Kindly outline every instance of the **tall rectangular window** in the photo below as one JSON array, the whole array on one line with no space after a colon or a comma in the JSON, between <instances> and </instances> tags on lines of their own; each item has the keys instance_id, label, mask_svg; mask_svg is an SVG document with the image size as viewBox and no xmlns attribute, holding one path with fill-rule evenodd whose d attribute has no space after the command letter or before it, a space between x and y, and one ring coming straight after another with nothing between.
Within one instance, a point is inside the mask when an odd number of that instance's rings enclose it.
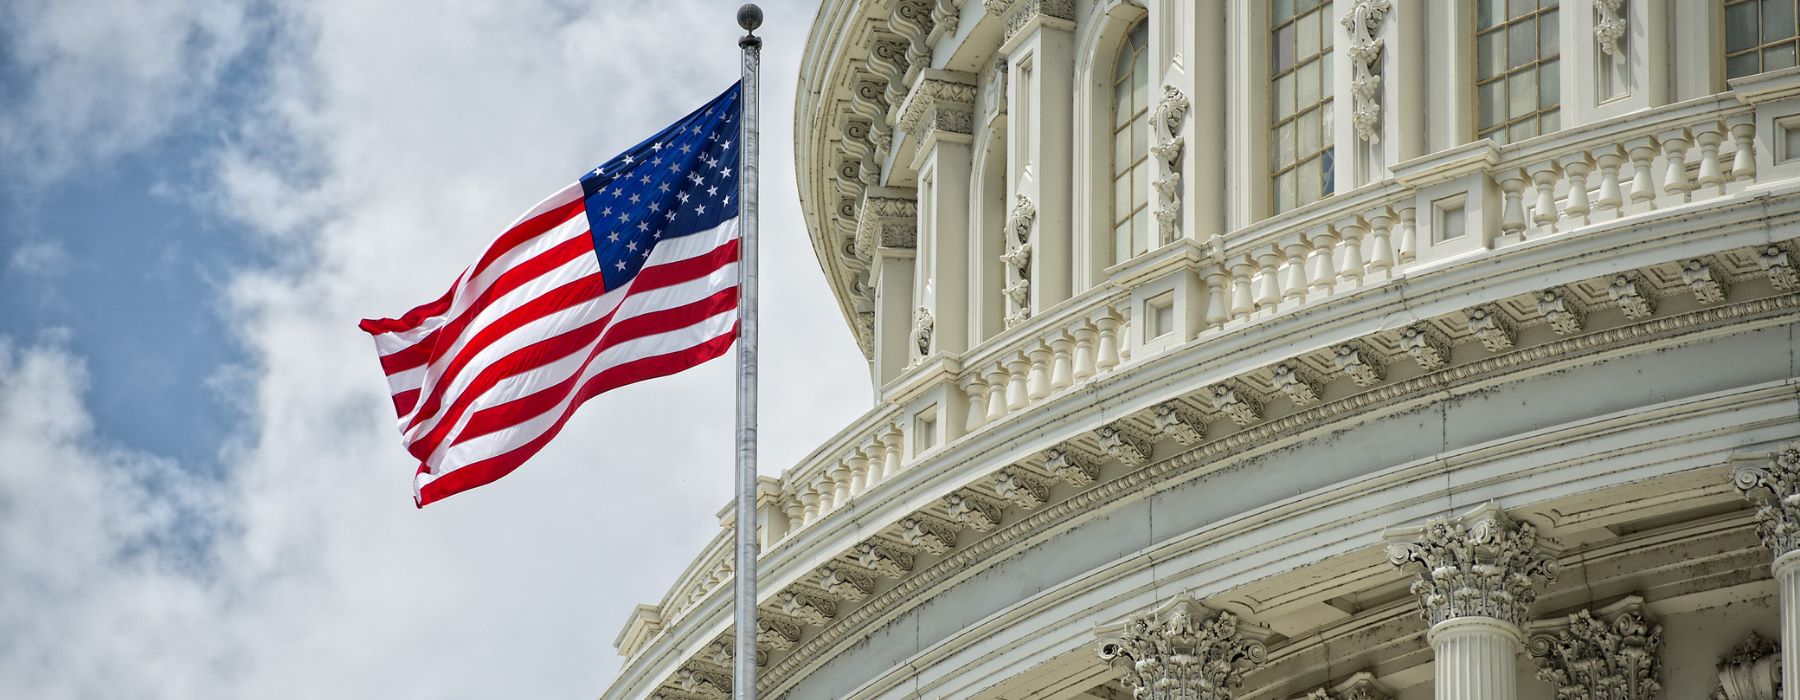
<instances>
[{"instance_id":1,"label":"tall rectangular window","mask_svg":"<svg viewBox=\"0 0 1800 700\"><path fill-rule=\"evenodd\" d=\"M1724 9L1726 78L1734 78L1796 66L1797 35L1800 31L1797 23L1796 0L1727 0Z\"/></svg>"},{"instance_id":2,"label":"tall rectangular window","mask_svg":"<svg viewBox=\"0 0 1800 700\"><path fill-rule=\"evenodd\" d=\"M1271 0L1271 109L1270 160L1272 176L1271 199L1272 213L1281 213L1334 193L1333 165L1332 50L1334 27L1330 0Z\"/></svg>"},{"instance_id":3,"label":"tall rectangular window","mask_svg":"<svg viewBox=\"0 0 1800 700\"><path fill-rule=\"evenodd\" d=\"M1477 69L1478 137L1486 137L1504 145L1560 129L1560 79L1558 5L1561 0L1477 0Z\"/></svg>"}]
</instances>

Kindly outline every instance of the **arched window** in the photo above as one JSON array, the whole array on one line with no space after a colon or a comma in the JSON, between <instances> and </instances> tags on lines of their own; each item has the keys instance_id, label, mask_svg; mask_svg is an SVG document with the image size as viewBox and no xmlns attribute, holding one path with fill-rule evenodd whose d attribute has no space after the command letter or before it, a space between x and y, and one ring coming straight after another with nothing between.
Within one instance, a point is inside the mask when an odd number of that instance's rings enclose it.
<instances>
[{"instance_id":1,"label":"arched window","mask_svg":"<svg viewBox=\"0 0 1800 700\"><path fill-rule=\"evenodd\" d=\"M1148 251L1151 246L1148 202L1151 176L1148 155L1148 119L1149 79L1147 22L1139 21L1128 33L1118 52L1113 79L1112 150L1112 207L1113 262L1118 263Z\"/></svg>"}]
</instances>

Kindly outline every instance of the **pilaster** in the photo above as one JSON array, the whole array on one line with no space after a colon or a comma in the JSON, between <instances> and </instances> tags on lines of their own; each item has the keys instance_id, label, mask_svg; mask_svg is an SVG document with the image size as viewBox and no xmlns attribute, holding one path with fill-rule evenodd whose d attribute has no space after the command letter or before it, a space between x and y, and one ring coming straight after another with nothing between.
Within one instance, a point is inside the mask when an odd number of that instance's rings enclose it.
<instances>
[{"instance_id":1,"label":"pilaster","mask_svg":"<svg viewBox=\"0 0 1800 700\"><path fill-rule=\"evenodd\" d=\"M917 206L910 191L871 187L865 195L860 209L856 243L857 249L870 251L872 261L871 274L875 311L874 350L871 368L875 386L880 387L894 378L909 363L915 316L913 285L917 231Z\"/></svg>"},{"instance_id":2,"label":"pilaster","mask_svg":"<svg viewBox=\"0 0 1800 700\"><path fill-rule=\"evenodd\" d=\"M1055 305L1071 295L1073 284L1072 201L1074 197L1071 142L1073 138L1074 5L1072 0L1018 0L1007 10L1002 53L1008 56L1008 190L1034 203L1035 213L1029 239L1031 254L1027 315Z\"/></svg>"},{"instance_id":3,"label":"pilaster","mask_svg":"<svg viewBox=\"0 0 1800 700\"><path fill-rule=\"evenodd\" d=\"M913 162L918 172L919 236L915 323L922 313L932 317L931 336L916 344L919 358L937 352L960 353L968 349L971 305L970 266L971 148L976 90L972 75L928 69L914 85L901 108L900 125L917 145Z\"/></svg>"}]
</instances>

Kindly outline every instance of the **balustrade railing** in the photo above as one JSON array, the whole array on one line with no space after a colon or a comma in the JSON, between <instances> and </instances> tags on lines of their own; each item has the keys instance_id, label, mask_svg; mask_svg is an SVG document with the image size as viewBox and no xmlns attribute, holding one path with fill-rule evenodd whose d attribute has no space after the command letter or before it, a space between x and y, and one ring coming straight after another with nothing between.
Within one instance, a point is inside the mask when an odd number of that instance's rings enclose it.
<instances>
[{"instance_id":1,"label":"balustrade railing","mask_svg":"<svg viewBox=\"0 0 1800 700\"><path fill-rule=\"evenodd\" d=\"M1387 179L1215 238L1204 273L1204 326L1190 341L1247 326L1317 301L1385 284L1424 262L1419 230L1423 188L1479 171L1498 192L1500 211L1493 219L1468 220L1469 235L1486 235L1477 228L1497 227L1491 247L1499 249L1612 221L1727 195L1757 179L1754 112L1725 95L1697 100L1565 130L1549 137L1491 149L1475 170L1459 169L1437 179ZM965 401L964 419L944 442L978 433L1129 363L1130 292L1109 283L1086 291L1011 328L946 364L950 398ZM905 451L904 407L885 401L783 475L764 522L766 552L907 469L918 457ZM662 602L664 628L730 578L724 538L713 542ZM945 371L925 363L911 371Z\"/></svg>"}]
</instances>

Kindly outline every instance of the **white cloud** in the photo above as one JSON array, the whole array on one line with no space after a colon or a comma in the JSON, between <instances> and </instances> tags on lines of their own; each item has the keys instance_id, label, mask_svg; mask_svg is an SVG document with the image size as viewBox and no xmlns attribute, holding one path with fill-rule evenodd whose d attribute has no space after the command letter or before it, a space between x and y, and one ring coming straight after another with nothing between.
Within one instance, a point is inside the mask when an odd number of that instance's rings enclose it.
<instances>
[{"instance_id":1,"label":"white cloud","mask_svg":"<svg viewBox=\"0 0 1800 700\"><path fill-rule=\"evenodd\" d=\"M226 447L224 481L194 481L166 462L109 449L81 408L81 365L55 345L0 349L0 572L0 627L0 697L592 697L610 682L618 662L610 644L633 604L657 600L717 526L712 514L730 498L731 364L725 361L597 398L535 462L496 484L416 512L410 505L409 475L369 342L354 326L361 316L394 314L437 295L500 226L563 182L708 99L737 77L734 5L700 0L580 4L508 1L448 3L324 0L279 7L266 96L254 118L213 160L226 213L269 244L272 266L234 273L218 301L253 362L217 385L236 392L254 428ZM793 193L790 124L799 50L815 3L767 2L764 164L764 472L786 468L868 406L866 371L817 269ZM146 397L144 410L183 410Z\"/></svg>"},{"instance_id":2,"label":"white cloud","mask_svg":"<svg viewBox=\"0 0 1800 700\"><path fill-rule=\"evenodd\" d=\"M139 146L165 132L177 118L190 117L230 63L242 53L255 30L243 3L220 3L203 0L20 0L0 5L0 25L13 28L0 45L0 56L20 72L24 89L7 99L0 111L0 154L34 164L17 172L25 178L45 182L82 163L109 157Z\"/></svg>"}]
</instances>

